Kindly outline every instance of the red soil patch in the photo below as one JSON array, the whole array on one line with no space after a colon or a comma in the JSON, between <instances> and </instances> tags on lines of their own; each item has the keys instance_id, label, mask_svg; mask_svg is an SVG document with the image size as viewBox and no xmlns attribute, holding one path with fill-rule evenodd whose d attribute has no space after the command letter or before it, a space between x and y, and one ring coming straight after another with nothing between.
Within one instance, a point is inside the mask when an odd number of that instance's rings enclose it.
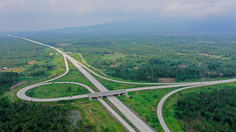
<instances>
[{"instance_id":1,"label":"red soil patch","mask_svg":"<svg viewBox=\"0 0 236 132\"><path fill-rule=\"evenodd\" d=\"M27 63L30 65L31 65L35 63L36 62L38 61L31 61Z\"/></svg>"}]
</instances>

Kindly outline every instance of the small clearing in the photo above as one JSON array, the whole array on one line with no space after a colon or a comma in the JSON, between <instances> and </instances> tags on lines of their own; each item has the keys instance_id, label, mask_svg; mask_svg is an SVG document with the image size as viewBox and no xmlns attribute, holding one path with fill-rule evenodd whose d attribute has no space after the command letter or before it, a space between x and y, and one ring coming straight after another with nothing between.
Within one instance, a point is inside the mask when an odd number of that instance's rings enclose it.
<instances>
[{"instance_id":1,"label":"small clearing","mask_svg":"<svg viewBox=\"0 0 236 132\"><path fill-rule=\"evenodd\" d=\"M213 55L205 53L199 53L199 55L208 56L212 58L221 58L221 56Z\"/></svg>"},{"instance_id":2,"label":"small clearing","mask_svg":"<svg viewBox=\"0 0 236 132\"><path fill-rule=\"evenodd\" d=\"M37 62L38 61L29 61L28 64L31 65Z\"/></svg>"},{"instance_id":3,"label":"small clearing","mask_svg":"<svg viewBox=\"0 0 236 132\"><path fill-rule=\"evenodd\" d=\"M82 120L82 117L80 112L78 111L80 110L71 110L69 116L69 118L71 125L76 127L76 124L78 120Z\"/></svg>"},{"instance_id":4,"label":"small clearing","mask_svg":"<svg viewBox=\"0 0 236 132\"><path fill-rule=\"evenodd\" d=\"M157 81L164 83L175 83L175 78L159 78L159 80Z\"/></svg>"},{"instance_id":5,"label":"small clearing","mask_svg":"<svg viewBox=\"0 0 236 132\"><path fill-rule=\"evenodd\" d=\"M12 90L16 88L17 87L29 82L30 81L23 81L21 82L20 82L10 87L9 90ZM3 93L6 93L8 92L8 90L5 92Z\"/></svg>"},{"instance_id":6,"label":"small clearing","mask_svg":"<svg viewBox=\"0 0 236 132\"><path fill-rule=\"evenodd\" d=\"M3 72L22 72L26 69L22 68L10 68L6 70L3 70Z\"/></svg>"},{"instance_id":7,"label":"small clearing","mask_svg":"<svg viewBox=\"0 0 236 132\"><path fill-rule=\"evenodd\" d=\"M29 82L30 81L23 81L21 82L20 82L16 84L9 88L11 90L15 89L17 87Z\"/></svg>"}]
</instances>

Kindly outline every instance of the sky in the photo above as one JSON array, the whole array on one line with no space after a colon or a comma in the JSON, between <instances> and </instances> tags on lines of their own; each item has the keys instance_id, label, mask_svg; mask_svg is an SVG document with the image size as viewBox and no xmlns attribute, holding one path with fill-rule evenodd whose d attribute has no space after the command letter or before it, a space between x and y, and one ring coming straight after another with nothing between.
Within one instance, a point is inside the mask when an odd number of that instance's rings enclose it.
<instances>
[{"instance_id":1,"label":"sky","mask_svg":"<svg viewBox=\"0 0 236 132\"><path fill-rule=\"evenodd\" d=\"M155 19L168 18L184 19L195 20L205 20L209 19L215 20L219 20L223 18L230 19L236 19L236 0L0 0L0 32L11 31L39 31L69 27L80 27L115 22L123 21L140 18L144 18L146 17Z\"/></svg>"}]
</instances>

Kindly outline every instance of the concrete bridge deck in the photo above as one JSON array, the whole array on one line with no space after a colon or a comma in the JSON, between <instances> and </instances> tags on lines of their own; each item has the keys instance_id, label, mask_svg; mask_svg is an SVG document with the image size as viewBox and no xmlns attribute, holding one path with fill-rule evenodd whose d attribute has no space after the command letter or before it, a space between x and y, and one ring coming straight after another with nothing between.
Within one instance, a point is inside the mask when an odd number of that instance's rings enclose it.
<instances>
[{"instance_id":1,"label":"concrete bridge deck","mask_svg":"<svg viewBox=\"0 0 236 132\"><path fill-rule=\"evenodd\" d=\"M92 100L92 98L99 98L97 97L103 98L105 96L111 96L116 95L120 96L122 94L126 95L126 97L130 97L128 95L128 91L126 90L114 90L112 91L101 92L95 93L87 94L90 100Z\"/></svg>"}]
</instances>

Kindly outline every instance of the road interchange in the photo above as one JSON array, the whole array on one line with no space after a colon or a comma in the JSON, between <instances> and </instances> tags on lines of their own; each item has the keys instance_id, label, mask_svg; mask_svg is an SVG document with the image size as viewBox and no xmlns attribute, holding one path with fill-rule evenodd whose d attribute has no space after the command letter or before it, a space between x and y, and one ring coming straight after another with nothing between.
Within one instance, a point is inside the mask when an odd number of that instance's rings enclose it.
<instances>
[{"instance_id":1,"label":"road interchange","mask_svg":"<svg viewBox=\"0 0 236 132\"><path fill-rule=\"evenodd\" d=\"M161 124L164 130L168 132L169 130L164 121L162 115L162 107L164 102L168 97L177 92L188 88L193 88L202 86L218 84L234 82L236 81L236 79L223 80L219 81L213 81L199 82L177 83L143 83L127 82L110 79L99 75L94 72L70 56L58 49L54 47L37 42L26 38L16 37L22 39L38 44L49 47L53 49L58 51L61 55L62 54L65 60L66 70L66 72L60 76L57 77L43 82L26 87L20 90L17 94L18 97L25 100L39 101L41 102L42 100L47 101L54 101L72 99L81 98L85 98L89 96L87 95L79 95L71 97L67 97L48 99L50 100L41 99L37 99L26 96L25 93L28 90L38 86L43 85L52 84L47 82L52 81L59 78L63 76L69 72L68 64L66 58L67 58L76 66L79 71L83 73L90 82L102 92L104 92L108 91L104 86L91 75L90 75L88 71L99 77L110 81L123 83L136 84L153 84L151 85L160 84L171 84L173 85L161 86L153 86L137 88L127 89L128 92L144 90L155 89L167 88L176 87L181 87L186 86L188 87L181 88L171 92L164 97L162 99L159 103L157 109L157 114ZM110 96L106 98L126 117L139 131L154 131L152 128L141 119L130 109L117 98L114 96ZM121 118L109 105L105 103L106 102L99 98L97 100L117 119L118 119L121 124L129 131L135 131L132 127ZM56 83L73 83L79 85L80 85L86 88L92 93L95 93L92 89L85 85L80 83L70 82L53 82ZM83 57L80 54L81 58Z\"/></svg>"}]
</instances>

